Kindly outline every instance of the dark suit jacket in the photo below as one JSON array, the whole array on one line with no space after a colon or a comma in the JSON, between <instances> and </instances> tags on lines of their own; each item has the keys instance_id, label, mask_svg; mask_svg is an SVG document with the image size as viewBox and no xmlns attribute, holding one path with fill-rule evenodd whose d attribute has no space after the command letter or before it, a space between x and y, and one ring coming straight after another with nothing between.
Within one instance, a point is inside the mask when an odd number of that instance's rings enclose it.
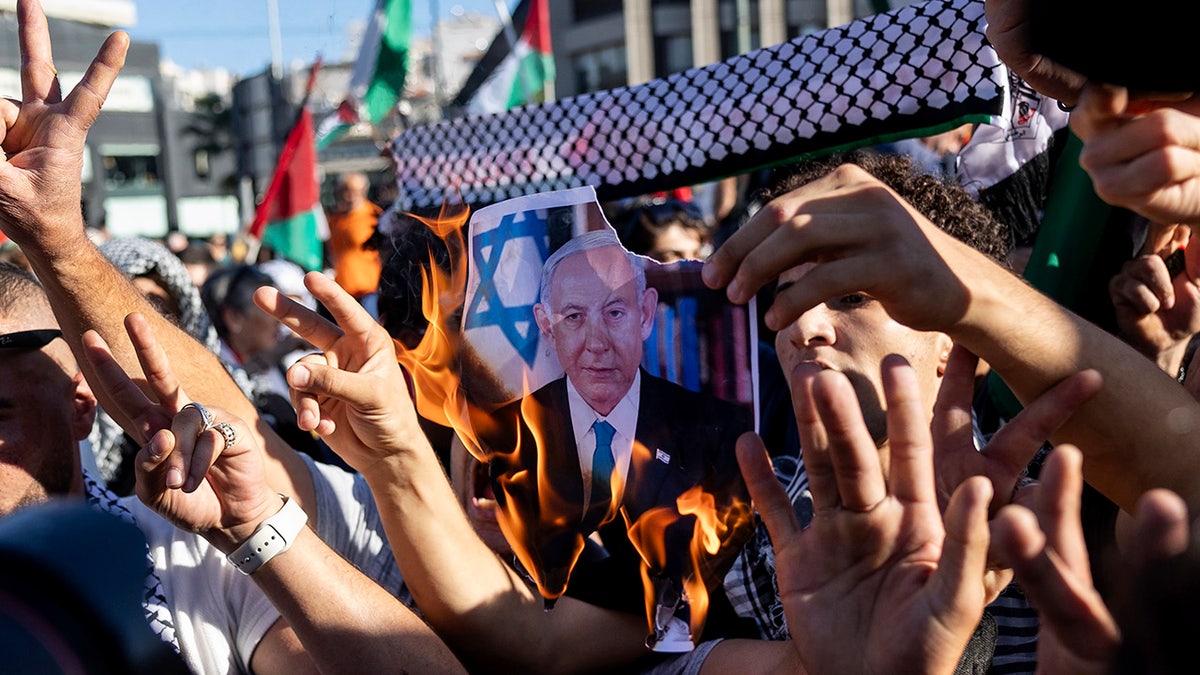
<instances>
[{"instance_id":1,"label":"dark suit jacket","mask_svg":"<svg viewBox=\"0 0 1200 675\"><path fill-rule=\"evenodd\" d=\"M524 524L521 546L527 553L529 572L539 577L544 588L551 591L566 589L567 594L601 606L644 615L646 605L640 573L640 557L626 532L628 523L652 532L651 537L665 542L666 558L658 560L651 573L677 580L693 572L689 547L692 536L694 516L676 517L666 529L648 527L655 518L640 519L653 509L659 515L675 508L677 497L697 484L713 495L719 508L730 508L737 501L748 515L748 499L733 452L737 436L751 428L749 412L736 405L690 391L643 371L634 449L621 502L596 529L599 515L583 513L584 491L564 376L492 415L493 428L481 436L490 461L493 485L502 516ZM749 516L729 534L729 543L699 570L713 594L709 628L718 628L713 620L724 605L719 583L733 558L753 529ZM594 530L599 532L602 548L585 538ZM570 564L582 556L572 573Z\"/></svg>"}]
</instances>

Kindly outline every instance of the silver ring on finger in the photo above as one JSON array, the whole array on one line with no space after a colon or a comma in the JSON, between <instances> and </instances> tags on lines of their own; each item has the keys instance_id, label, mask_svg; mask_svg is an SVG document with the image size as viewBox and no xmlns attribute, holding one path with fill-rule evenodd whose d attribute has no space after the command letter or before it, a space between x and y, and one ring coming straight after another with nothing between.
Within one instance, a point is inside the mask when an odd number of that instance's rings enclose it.
<instances>
[{"instance_id":1,"label":"silver ring on finger","mask_svg":"<svg viewBox=\"0 0 1200 675\"><path fill-rule=\"evenodd\" d=\"M224 442L224 446L221 451L227 450L236 444L237 440L237 433L234 427L230 424L226 422L220 422L211 427L216 430L222 435Z\"/></svg>"},{"instance_id":2,"label":"silver ring on finger","mask_svg":"<svg viewBox=\"0 0 1200 675\"><path fill-rule=\"evenodd\" d=\"M202 419L202 427L198 430L197 435L198 436L213 427L214 417L212 413L200 403L194 402L189 402L182 407L181 411L188 408L192 408L198 411Z\"/></svg>"}]
</instances>

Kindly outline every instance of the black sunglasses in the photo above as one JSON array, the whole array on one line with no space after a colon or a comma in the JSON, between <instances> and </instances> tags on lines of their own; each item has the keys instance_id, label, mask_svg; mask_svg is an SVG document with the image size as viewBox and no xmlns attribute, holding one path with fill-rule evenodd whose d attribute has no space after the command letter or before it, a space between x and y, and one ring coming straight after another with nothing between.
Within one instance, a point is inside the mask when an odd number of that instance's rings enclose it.
<instances>
[{"instance_id":1,"label":"black sunglasses","mask_svg":"<svg viewBox=\"0 0 1200 675\"><path fill-rule=\"evenodd\" d=\"M62 331L55 329L39 329L35 330L18 331L6 334L0 334L0 349L39 349L45 346L55 339L62 337Z\"/></svg>"}]
</instances>

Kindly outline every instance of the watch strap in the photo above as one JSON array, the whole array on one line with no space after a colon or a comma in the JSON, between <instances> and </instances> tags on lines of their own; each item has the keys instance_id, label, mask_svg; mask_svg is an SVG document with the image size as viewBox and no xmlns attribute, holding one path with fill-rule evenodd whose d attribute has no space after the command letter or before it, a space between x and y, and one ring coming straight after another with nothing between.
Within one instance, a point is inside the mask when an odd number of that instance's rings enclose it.
<instances>
[{"instance_id":1,"label":"watch strap","mask_svg":"<svg viewBox=\"0 0 1200 675\"><path fill-rule=\"evenodd\" d=\"M284 502L283 507L274 515L262 522L252 535L227 556L230 563L243 574L250 575L271 559L287 550L307 523L308 516L298 503L284 495L280 495Z\"/></svg>"}]
</instances>

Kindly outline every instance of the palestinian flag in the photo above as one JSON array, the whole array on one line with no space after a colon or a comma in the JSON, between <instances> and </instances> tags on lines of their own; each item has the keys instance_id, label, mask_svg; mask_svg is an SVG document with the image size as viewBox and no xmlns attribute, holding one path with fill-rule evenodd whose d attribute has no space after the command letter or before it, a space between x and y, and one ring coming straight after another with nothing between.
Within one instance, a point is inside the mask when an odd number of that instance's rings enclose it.
<instances>
[{"instance_id":1,"label":"palestinian flag","mask_svg":"<svg viewBox=\"0 0 1200 675\"><path fill-rule=\"evenodd\" d=\"M554 83L555 69L551 48L548 0L523 0L514 13L514 21L524 16L523 27L518 37L510 30L502 30L480 64L480 77L473 74L458 96L469 114L476 115L501 112L519 106L545 102L547 85Z\"/></svg>"},{"instance_id":2,"label":"palestinian flag","mask_svg":"<svg viewBox=\"0 0 1200 675\"><path fill-rule=\"evenodd\" d=\"M352 75L348 93L335 114L323 120L317 138L318 150L325 147L352 126L362 120L377 124L391 112L402 95L407 72L408 53L411 35L411 0L377 0L368 25Z\"/></svg>"},{"instance_id":3,"label":"palestinian flag","mask_svg":"<svg viewBox=\"0 0 1200 675\"><path fill-rule=\"evenodd\" d=\"M323 263L323 240L329 235L320 199L313 120L307 106L303 106L284 144L268 190L258 207L248 235L269 246L281 256L290 260L310 271L321 270Z\"/></svg>"}]
</instances>

